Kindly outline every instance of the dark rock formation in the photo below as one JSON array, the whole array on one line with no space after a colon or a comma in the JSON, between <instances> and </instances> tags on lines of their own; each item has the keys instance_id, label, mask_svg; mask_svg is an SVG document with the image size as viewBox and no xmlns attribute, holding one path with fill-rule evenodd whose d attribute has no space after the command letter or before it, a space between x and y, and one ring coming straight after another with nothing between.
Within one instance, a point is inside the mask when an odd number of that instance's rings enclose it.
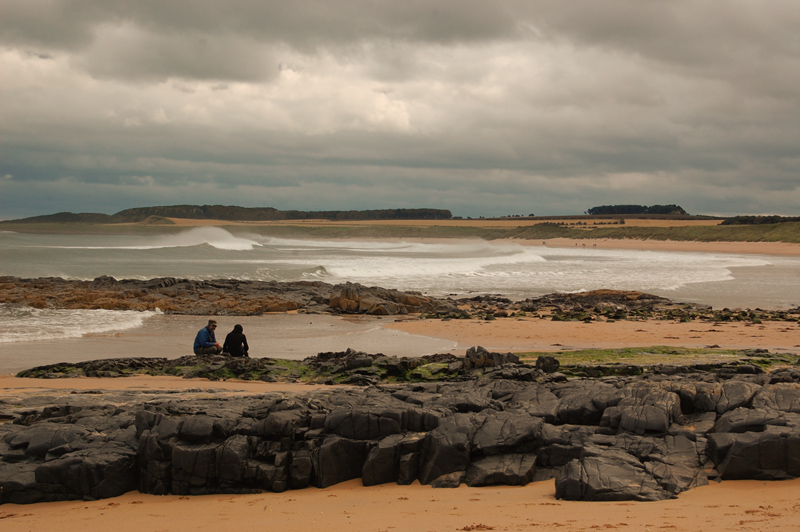
<instances>
[{"instance_id":1,"label":"dark rock formation","mask_svg":"<svg viewBox=\"0 0 800 532\"><path fill-rule=\"evenodd\" d=\"M682 321L745 321L758 324L766 320L800 322L800 308L780 311L713 309L705 305L681 303L653 295L630 291L600 290L576 294L558 293L517 301L497 296L485 295L459 299L429 297L416 292L406 292L351 283L335 285L319 282L272 282L222 279L200 281L167 277L144 280L122 279L102 276L90 281L65 280L60 278L27 279L6 276L0 278L0 303L45 308L130 310L160 310L168 314L207 315L259 315L269 312L299 311L310 313L393 315L413 314L450 319L477 317L486 319L509 318L531 315L546 319L565 321L668 319Z\"/></svg>"},{"instance_id":2,"label":"dark rock formation","mask_svg":"<svg viewBox=\"0 0 800 532\"><path fill-rule=\"evenodd\" d=\"M237 397L213 390L192 390L190 394L162 392L102 392L5 397L0 407L0 502L20 503L110 497L132 490L156 494L242 493L257 490L281 491L312 486L323 487L360 477L365 485L420 482L436 487L510 485L554 479L557 498L577 500L661 500L716 479L780 479L800 476L800 373L789 371L757 374L718 372L659 373L564 380L531 368L532 380L502 378L502 371L525 366L475 347L463 362L458 382L386 383L358 388L334 387L300 393L271 393ZM331 364L350 372L374 365L382 356L353 353L321 355L308 366Z\"/></svg>"},{"instance_id":3,"label":"dark rock formation","mask_svg":"<svg viewBox=\"0 0 800 532\"><path fill-rule=\"evenodd\" d=\"M405 292L350 283L335 285L319 282L290 282L286 283L224 279L201 281L172 278L157 278L143 281L130 279L117 280L109 276L102 276L90 281L65 280L60 278L25 279L0 276L0 302L42 308L131 310L152 310L159 309L165 313L197 315L258 315L268 312L284 312L298 310L315 313L371 314L378 315L421 313L436 315L457 314L461 312L454 302L427 297L415 292Z\"/></svg>"}]
</instances>

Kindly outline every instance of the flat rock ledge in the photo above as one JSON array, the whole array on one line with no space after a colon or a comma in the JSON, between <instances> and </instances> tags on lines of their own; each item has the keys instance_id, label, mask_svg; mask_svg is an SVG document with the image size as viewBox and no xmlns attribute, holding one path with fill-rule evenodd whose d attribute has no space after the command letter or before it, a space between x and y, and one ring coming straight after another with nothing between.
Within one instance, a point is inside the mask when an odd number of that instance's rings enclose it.
<instances>
[{"instance_id":1,"label":"flat rock ledge","mask_svg":"<svg viewBox=\"0 0 800 532\"><path fill-rule=\"evenodd\" d=\"M150 311L159 310L167 314L204 315L260 315L271 312L301 311L311 313L392 315L427 313L437 315L457 315L461 313L454 302L427 297L417 292L406 292L378 287L368 287L355 283L348 283L333 285L321 282L302 282L248 281L235 279L195 280L168 277L145 280L127 279L118 280L109 276L102 276L90 281L64 279L55 277L29 279L7 276L0 276L0 303L38 308L91 309Z\"/></svg>"},{"instance_id":2,"label":"flat rock ledge","mask_svg":"<svg viewBox=\"0 0 800 532\"><path fill-rule=\"evenodd\" d=\"M800 373L795 366L770 372L723 367L702 371L653 370L637 375L566 379L552 359L526 367L505 356L472 347L455 381L388 382L359 386L330 386L299 393L280 392L244 395L213 388L199 388L186 391L70 391L4 397L0 403L0 503L24 503L113 497L135 489L143 493L188 495L274 491L328 486L360 477L364 485L418 482L435 487L521 485L537 481L553 481L559 499L607 501L651 501L667 499L710 481L734 479L780 480L800 476ZM351 353L321 355L307 365L339 364L339 368L368 355ZM128 359L146 366L154 359Z\"/></svg>"},{"instance_id":3,"label":"flat rock ledge","mask_svg":"<svg viewBox=\"0 0 800 532\"><path fill-rule=\"evenodd\" d=\"M67 280L56 277L30 279L0 275L0 304L39 308L153 311L158 310L166 314L201 315L257 315L286 312L378 315L418 315L448 319L471 318L493 319L532 316L557 321L601 321L663 319L682 321L743 321L757 324L766 321L800 322L800 307L786 310L740 309L713 309L707 305L677 302L647 293L603 289L574 294L557 293L516 301L495 295L454 298L437 298L419 293L348 283L333 285L322 282L302 282L250 281L232 279L198 280L165 277L146 280L130 279L118 280L109 276L101 276L91 280Z\"/></svg>"}]
</instances>

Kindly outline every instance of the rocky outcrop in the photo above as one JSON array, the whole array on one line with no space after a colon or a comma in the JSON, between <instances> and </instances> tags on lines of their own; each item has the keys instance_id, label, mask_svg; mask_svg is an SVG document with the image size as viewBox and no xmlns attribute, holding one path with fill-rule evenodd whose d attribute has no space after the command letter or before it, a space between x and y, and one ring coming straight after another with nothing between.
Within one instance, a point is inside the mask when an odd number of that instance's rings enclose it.
<instances>
[{"instance_id":1,"label":"rocky outcrop","mask_svg":"<svg viewBox=\"0 0 800 532\"><path fill-rule=\"evenodd\" d=\"M457 314L461 312L454 302L426 297L418 293L393 290L350 283L335 285L319 282L295 282L283 283L226 279L202 281L172 278L158 278L147 280L117 280L109 276L102 276L90 281L65 280L60 278L25 279L0 276L0 303L22 305L39 308L133 310L140 311L157 309L169 314L210 315L259 315L270 312L302 311L312 313L368 314L380 315L422 313L437 315Z\"/></svg>"},{"instance_id":2,"label":"rocky outcrop","mask_svg":"<svg viewBox=\"0 0 800 532\"><path fill-rule=\"evenodd\" d=\"M132 490L156 494L240 493L261 490L279 491L327 486L359 477L365 485L420 482L436 487L514 485L547 480L555 482L556 496L572 500L662 500L716 479L780 479L800 476L800 373L789 370L758 374L714 372L565 379L558 373L534 373L534 379L506 379L502 372L522 364L475 348L470 362L484 367L464 369L458 382L383 383L359 387L328 387L303 393L272 393L234 397L213 389L195 389L185 394L164 392L92 392L6 397L0 408L0 502L21 503L114 496ZM354 353L321 355L311 366L322 368L331 363L348 371L363 368L379 356Z\"/></svg>"},{"instance_id":3,"label":"rocky outcrop","mask_svg":"<svg viewBox=\"0 0 800 532\"><path fill-rule=\"evenodd\" d=\"M389 382L438 382L472 380L481 378L518 381L559 382L576 377L591 379L614 376L663 376L702 373L712 374L721 379L730 379L740 375L763 375L766 367L798 363L797 355L770 352L766 350L740 350L737 357L729 353L723 361L681 365L584 364L562 365L554 356L540 356L529 364L514 353L496 353L479 346L468 349L464 357L451 354L438 354L415 357L398 357L366 353L350 349L343 352L324 352L300 361L268 358L241 358L222 355L188 356L171 359L152 357L102 359L75 363L59 363L35 367L21 372L16 376L34 378L93 377L124 377L138 374L179 376L187 378L259 380L270 382L300 382L330 384L372 385ZM731 383L722 389L701 383L688 385L677 391L682 401L696 401L702 403L719 400L714 394L724 394L724 404L740 405L748 401L753 387ZM797 382L800 377L798 370L784 367L770 373L770 383ZM576 415L597 415L597 409L581 412L586 398L575 395Z\"/></svg>"},{"instance_id":4,"label":"rocky outcrop","mask_svg":"<svg viewBox=\"0 0 800 532\"><path fill-rule=\"evenodd\" d=\"M246 281L233 279L193 280L168 277L145 280L117 279L104 275L91 281L66 280L59 278L24 279L6 276L0 278L0 303L43 308L129 310L159 310L168 314L207 315L260 315L266 313L295 311L313 313L392 315L414 314L447 319L470 318L490 319L530 316L559 321L594 321L660 319L683 321L744 321L752 323L767 321L800 322L800 308L769 311L760 309L748 310L713 309L705 305L681 303L641 292L602 290L573 294L558 293L517 301L490 295L456 299L431 297L415 292L406 292L351 283L335 285L319 282L282 282Z\"/></svg>"},{"instance_id":5,"label":"rocky outcrop","mask_svg":"<svg viewBox=\"0 0 800 532\"><path fill-rule=\"evenodd\" d=\"M241 358L222 355L188 356L171 359L161 357L104 359L73 363L59 363L32 368L18 373L18 377L39 378L90 377L112 378L144 374L155 376L167 375L188 378L260 380L268 382L296 382L368 385L387 381L404 382L466 380L480 378L530 380L545 375L544 371L532 368L520 361L517 355L510 353L491 353L481 346L468 349L465 358L449 354L437 354L418 357L399 357L365 353L349 349L343 352L327 352L299 361L264 358Z\"/></svg>"},{"instance_id":6,"label":"rocky outcrop","mask_svg":"<svg viewBox=\"0 0 800 532\"><path fill-rule=\"evenodd\" d=\"M376 287L368 288L362 285L353 283L348 283L341 285L337 285L332 288L329 305L332 309L345 313L381 315L392 315L414 313L426 313L446 315L461 312L453 302L438 300L415 293L408 293Z\"/></svg>"},{"instance_id":7,"label":"rocky outcrop","mask_svg":"<svg viewBox=\"0 0 800 532\"><path fill-rule=\"evenodd\" d=\"M468 306L473 315L484 314L487 318L506 317L520 315L535 315L555 321L608 321L621 320L666 319L685 322L694 321L709 321L720 322L741 321L758 324L764 321L784 321L797 322L800 318L800 307L786 310L740 309L713 309L708 305L680 302L641 292L602 289L577 293L555 293L519 301L489 295L479 296L458 301L462 307Z\"/></svg>"}]
</instances>

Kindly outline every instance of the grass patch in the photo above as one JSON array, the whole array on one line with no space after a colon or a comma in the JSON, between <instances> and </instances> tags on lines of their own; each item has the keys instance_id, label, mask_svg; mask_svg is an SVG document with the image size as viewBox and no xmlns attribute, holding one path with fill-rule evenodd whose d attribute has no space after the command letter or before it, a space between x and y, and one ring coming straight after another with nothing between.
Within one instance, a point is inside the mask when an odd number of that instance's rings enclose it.
<instances>
[{"instance_id":1,"label":"grass patch","mask_svg":"<svg viewBox=\"0 0 800 532\"><path fill-rule=\"evenodd\" d=\"M555 356L563 366L584 365L628 364L634 365L685 364L728 362L741 358L743 352L733 349L688 348L669 346L647 346L645 347L630 347L614 349L589 349L569 351L549 352L534 352L517 353L521 360L529 364L535 364L536 359L540 356Z\"/></svg>"},{"instance_id":2,"label":"grass patch","mask_svg":"<svg viewBox=\"0 0 800 532\"><path fill-rule=\"evenodd\" d=\"M578 229L567 227L555 227L550 224L540 224L502 231L508 233L507 238L534 239L544 239L560 237L578 239L620 239L690 241L711 242L715 241L732 242L777 242L800 243L800 222L786 222L777 224L726 226L717 225L711 226L645 227L603 227Z\"/></svg>"},{"instance_id":3,"label":"grass patch","mask_svg":"<svg viewBox=\"0 0 800 532\"><path fill-rule=\"evenodd\" d=\"M442 380L449 376L447 371L449 364L447 363L430 363L418 367L412 370L408 374L408 381L431 381Z\"/></svg>"}]
</instances>

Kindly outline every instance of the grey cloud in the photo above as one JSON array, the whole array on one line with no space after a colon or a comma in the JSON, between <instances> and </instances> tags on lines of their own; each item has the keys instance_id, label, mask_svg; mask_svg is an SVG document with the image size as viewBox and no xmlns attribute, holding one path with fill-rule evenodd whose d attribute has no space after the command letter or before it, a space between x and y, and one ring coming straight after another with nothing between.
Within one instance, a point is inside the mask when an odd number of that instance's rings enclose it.
<instances>
[{"instance_id":1,"label":"grey cloud","mask_svg":"<svg viewBox=\"0 0 800 532\"><path fill-rule=\"evenodd\" d=\"M287 2L187 0L4 0L0 25L0 99L8 104L0 117L0 172L4 211L49 198L78 206L83 201L71 191L84 183L96 202L107 196L107 210L155 203L222 202L304 209L421 206L450 208L459 215L580 212L599 203L679 203L691 212L797 212L800 163L800 43L795 36L800 22L800 3L778 0L774 2L538 1L435 1L385 2L361 0Z\"/></svg>"},{"instance_id":2,"label":"grey cloud","mask_svg":"<svg viewBox=\"0 0 800 532\"><path fill-rule=\"evenodd\" d=\"M127 31L117 31L110 35L97 36L95 45L76 61L82 68L93 76L120 79L146 79L161 80L175 77L202 80L269 81L278 76L278 59L267 49L257 46L254 42L231 36L215 38L199 32L179 36L167 34L143 33L136 28L126 28Z\"/></svg>"},{"instance_id":3,"label":"grey cloud","mask_svg":"<svg viewBox=\"0 0 800 532\"><path fill-rule=\"evenodd\" d=\"M368 0L269 2L258 0L233 0L226 2L211 0L64 0L60 1L8 0L4 8L4 23L0 28L0 40L7 45L31 49L37 53L67 52L77 56L80 64L90 73L108 76L131 77L251 80L272 78L274 62L265 67L261 56L273 58L286 49L312 55L324 50L333 50L338 55L363 54L365 43L376 43L380 49L391 42L439 45L480 42L518 38L520 24L514 5L496 6L483 0L383 2Z\"/></svg>"},{"instance_id":4,"label":"grey cloud","mask_svg":"<svg viewBox=\"0 0 800 532\"><path fill-rule=\"evenodd\" d=\"M334 2L322 0L300 0L291 2L252 0L230 0L224 3L213 0L67 0L57 1L25 0L5 0L4 5L4 29L0 33L5 42L41 45L74 49L91 43L99 27L130 24L160 33L180 34L196 32L243 35L262 42L282 42L294 47L309 50L322 46L353 43L368 39L398 39L444 43L464 41L469 42L500 38L517 32L519 15L512 6L496 5L479 0L463 0L456 3L443 0L412 0L405 2L384 2L372 0L345 0Z\"/></svg>"}]
</instances>

